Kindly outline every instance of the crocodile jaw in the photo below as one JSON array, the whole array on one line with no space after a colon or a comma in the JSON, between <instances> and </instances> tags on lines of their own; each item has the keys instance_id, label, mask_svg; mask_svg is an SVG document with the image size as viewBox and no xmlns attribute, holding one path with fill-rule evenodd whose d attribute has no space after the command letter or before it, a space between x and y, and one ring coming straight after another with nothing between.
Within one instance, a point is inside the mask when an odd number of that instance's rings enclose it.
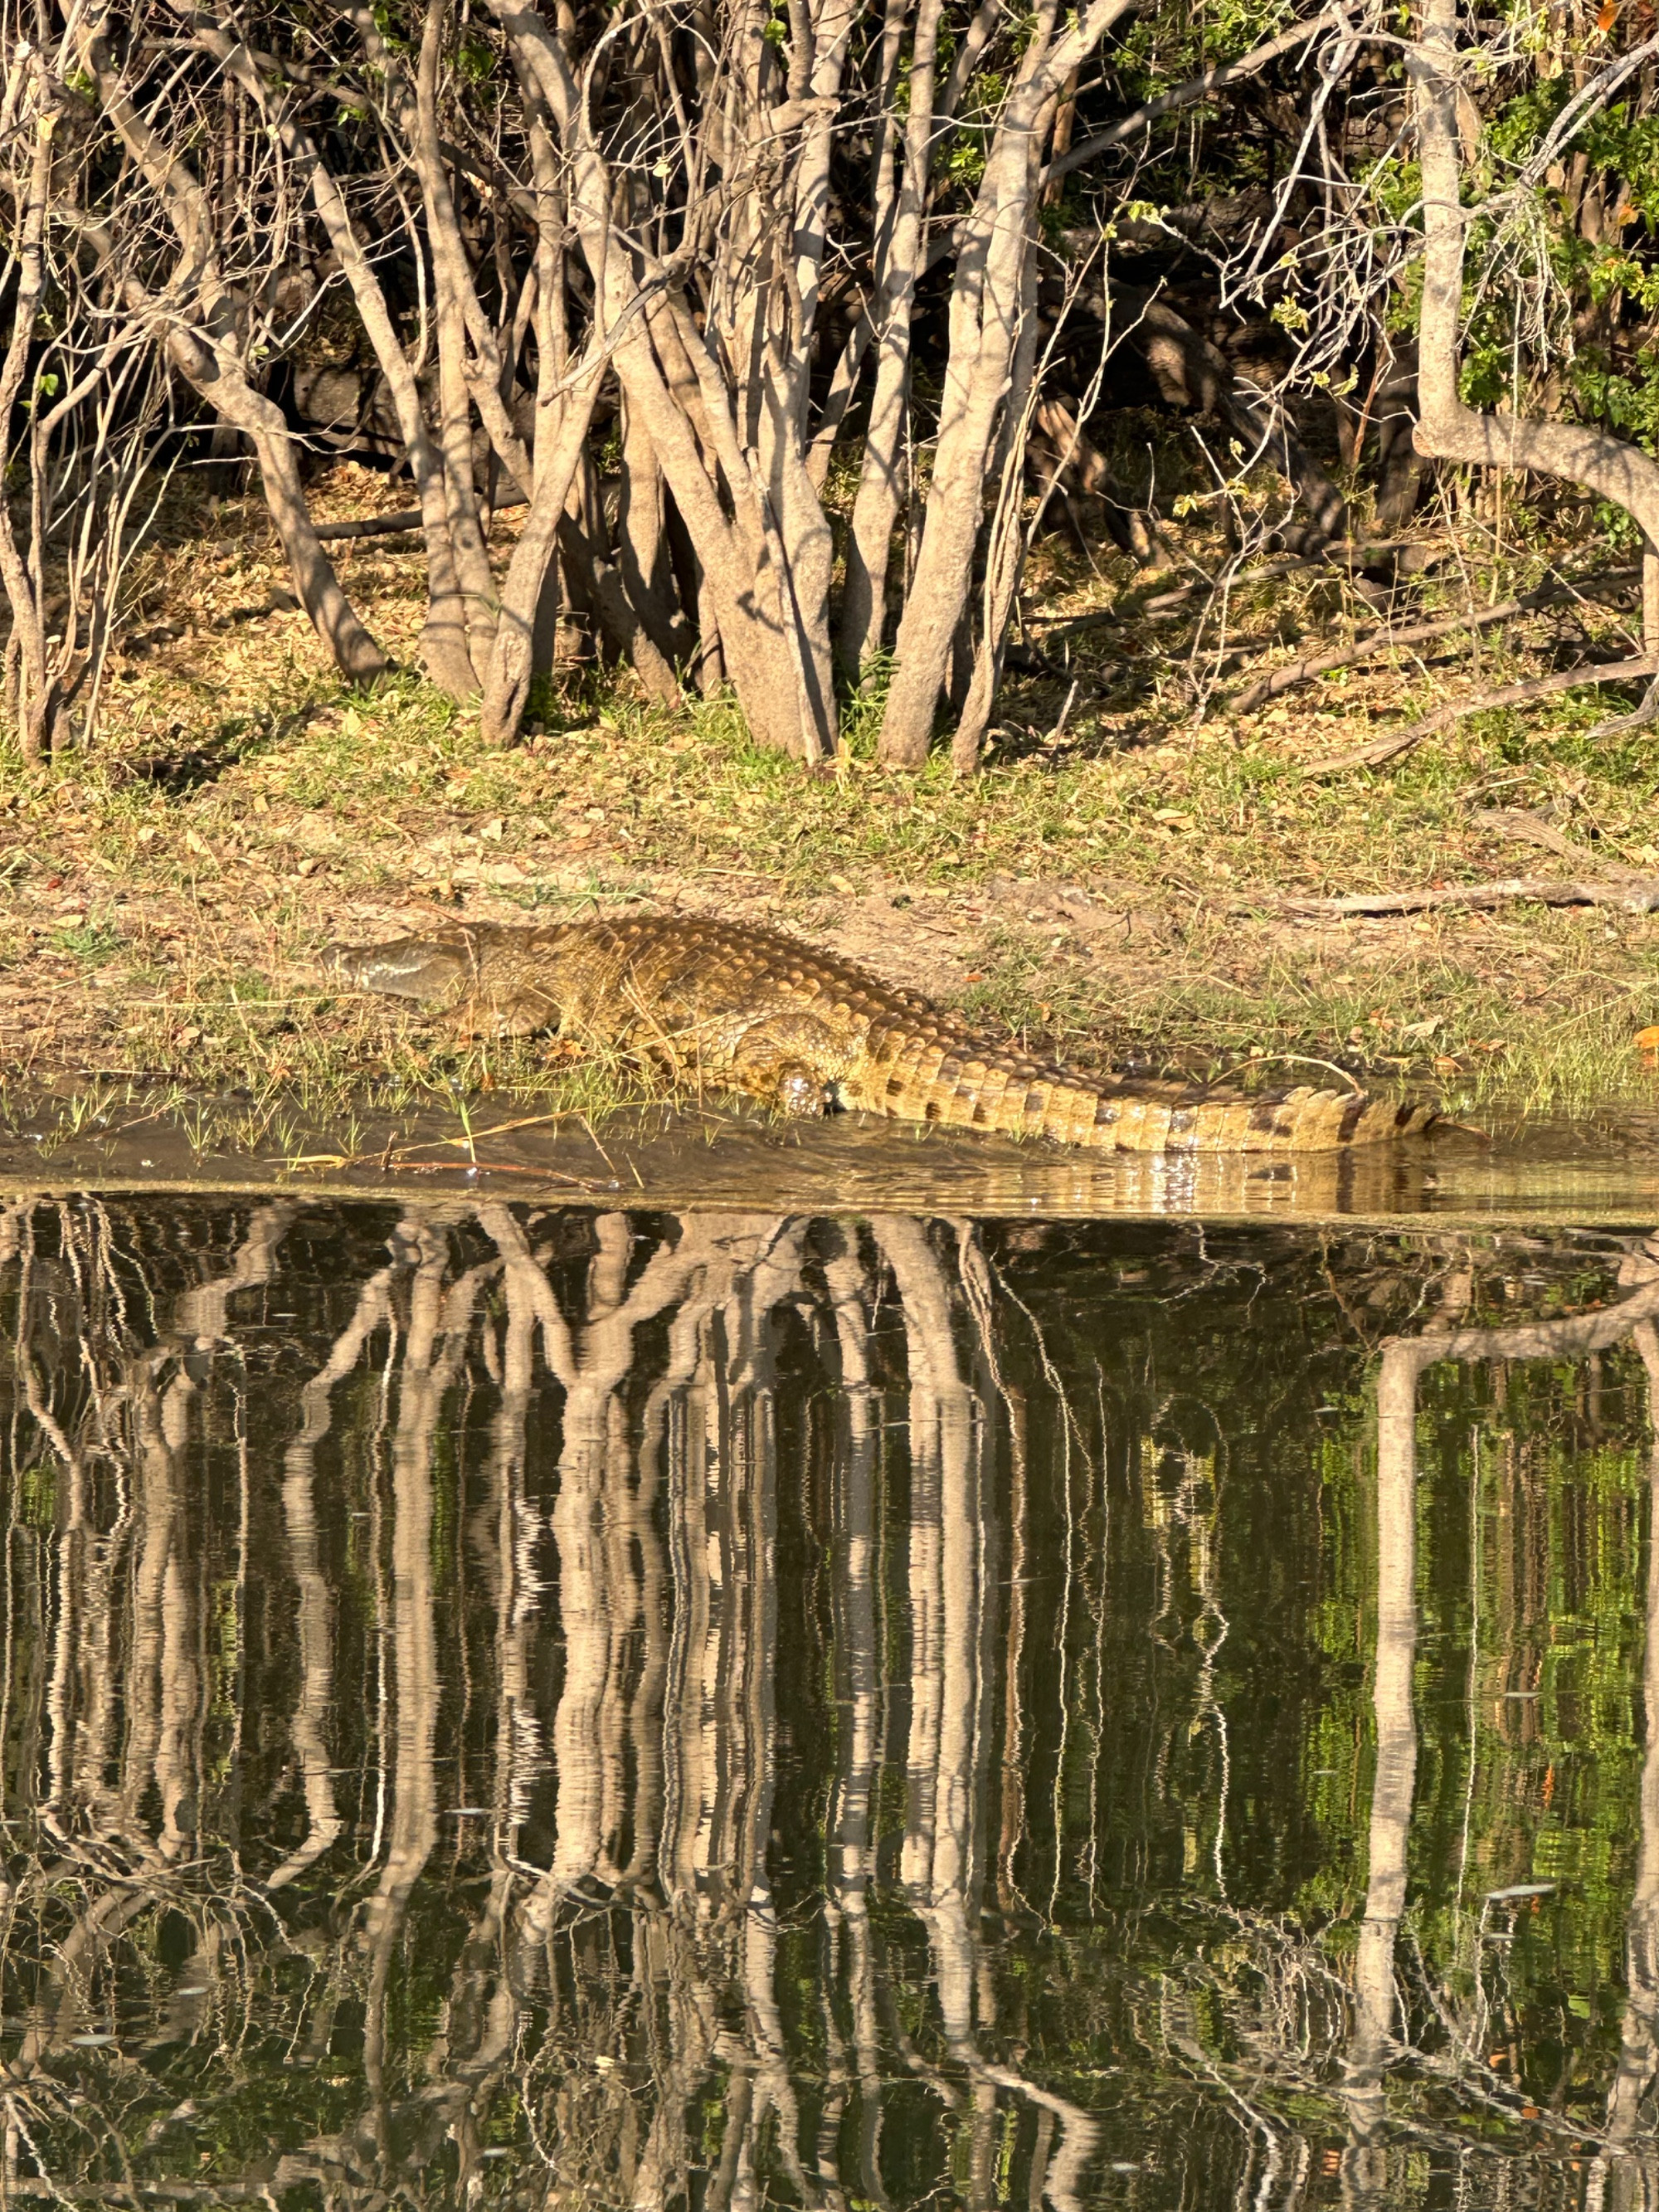
<instances>
[{"instance_id":1,"label":"crocodile jaw","mask_svg":"<svg viewBox=\"0 0 1659 2212\"><path fill-rule=\"evenodd\" d=\"M375 947L327 946L321 956L323 968L350 988L427 1002L447 997L470 981L474 965L467 948L412 938Z\"/></svg>"}]
</instances>

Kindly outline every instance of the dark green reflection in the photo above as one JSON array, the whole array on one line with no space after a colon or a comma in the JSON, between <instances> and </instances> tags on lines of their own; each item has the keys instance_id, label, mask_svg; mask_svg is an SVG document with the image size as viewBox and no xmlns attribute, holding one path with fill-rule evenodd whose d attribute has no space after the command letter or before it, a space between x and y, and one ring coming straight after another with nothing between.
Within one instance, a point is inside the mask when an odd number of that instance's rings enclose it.
<instances>
[{"instance_id":1,"label":"dark green reflection","mask_svg":"<svg viewBox=\"0 0 1659 2212\"><path fill-rule=\"evenodd\" d=\"M1659 1984L1659 1588L1650 1563L1659 1244L1639 1235L1541 1237L687 1215L91 1200L19 1205L0 1219L6 1570L0 1686L6 1854L0 2038L3 2191L77 2202L572 2206L1643 2205L1659 2200L1651 2108Z\"/></svg>"}]
</instances>

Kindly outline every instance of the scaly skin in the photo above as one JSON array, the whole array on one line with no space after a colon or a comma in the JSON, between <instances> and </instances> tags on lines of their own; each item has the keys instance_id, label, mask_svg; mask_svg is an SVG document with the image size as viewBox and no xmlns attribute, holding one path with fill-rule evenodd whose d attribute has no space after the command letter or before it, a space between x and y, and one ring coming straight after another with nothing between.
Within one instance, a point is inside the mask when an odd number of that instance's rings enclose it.
<instances>
[{"instance_id":1,"label":"scaly skin","mask_svg":"<svg viewBox=\"0 0 1659 2212\"><path fill-rule=\"evenodd\" d=\"M369 948L337 948L325 957L333 973L355 988L409 997L463 1016L475 1027L516 1036L554 1028L589 1045L653 1060L678 1088L738 1090L796 1116L848 1106L904 1120L1045 1137L1074 1146L1116 1152L1323 1152L1417 1133L1436 1119L1430 1109L1310 1086L1253 1097L1132 1079L1079 1075L988 1039L917 994L889 986L858 966L775 932L694 917L636 917L533 928L471 926Z\"/></svg>"}]
</instances>

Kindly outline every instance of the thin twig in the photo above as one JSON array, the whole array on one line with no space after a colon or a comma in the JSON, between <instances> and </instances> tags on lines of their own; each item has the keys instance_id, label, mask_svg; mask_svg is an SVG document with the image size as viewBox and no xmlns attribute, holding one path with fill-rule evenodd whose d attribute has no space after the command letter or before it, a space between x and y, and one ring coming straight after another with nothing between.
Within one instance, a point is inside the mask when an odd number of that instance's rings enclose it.
<instances>
[{"instance_id":1,"label":"thin twig","mask_svg":"<svg viewBox=\"0 0 1659 2212\"><path fill-rule=\"evenodd\" d=\"M1320 31L1346 20L1341 10L1334 8L1294 26L1251 52L1212 69L1145 104L1105 131L1057 155L1044 170L1044 182L1054 180L1095 161L1101 154L1136 137L1164 116L1209 97L1234 82L1252 77L1284 53L1315 37Z\"/></svg>"}]
</instances>

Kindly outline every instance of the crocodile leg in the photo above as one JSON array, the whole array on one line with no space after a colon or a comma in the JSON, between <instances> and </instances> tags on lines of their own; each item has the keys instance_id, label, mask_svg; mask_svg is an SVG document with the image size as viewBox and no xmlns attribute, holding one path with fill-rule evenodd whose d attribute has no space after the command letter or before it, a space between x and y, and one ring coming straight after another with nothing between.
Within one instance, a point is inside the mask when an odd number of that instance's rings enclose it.
<instances>
[{"instance_id":1,"label":"crocodile leg","mask_svg":"<svg viewBox=\"0 0 1659 2212\"><path fill-rule=\"evenodd\" d=\"M550 993L532 982L521 982L504 991L490 990L487 977L468 995L462 1010L464 1018L475 1033L505 1038L526 1036L560 1027L561 1007Z\"/></svg>"},{"instance_id":2,"label":"crocodile leg","mask_svg":"<svg viewBox=\"0 0 1659 2212\"><path fill-rule=\"evenodd\" d=\"M824 1073L841 1056L836 1038L826 1024L807 1012L787 1009L746 1025L732 1048L726 1078L735 1088L758 1098L792 1119L823 1115L835 1104L835 1085Z\"/></svg>"}]
</instances>

